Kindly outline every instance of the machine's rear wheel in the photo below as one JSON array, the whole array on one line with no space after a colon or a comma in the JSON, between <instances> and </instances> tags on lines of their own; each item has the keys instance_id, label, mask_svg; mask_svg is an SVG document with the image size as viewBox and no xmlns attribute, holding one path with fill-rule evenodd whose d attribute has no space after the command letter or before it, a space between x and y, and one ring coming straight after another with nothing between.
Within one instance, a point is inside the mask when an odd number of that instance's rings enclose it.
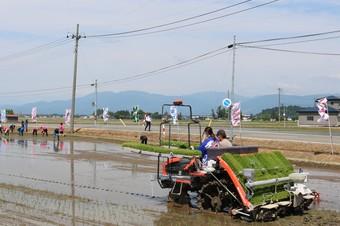
<instances>
[{"instance_id":1,"label":"machine's rear wheel","mask_svg":"<svg viewBox=\"0 0 340 226\"><path fill-rule=\"evenodd\" d=\"M208 183L204 185L203 185L199 192L198 201L198 208L203 209L210 209L213 211L218 212L223 210L223 189L217 181L212 181Z\"/></svg>"}]
</instances>

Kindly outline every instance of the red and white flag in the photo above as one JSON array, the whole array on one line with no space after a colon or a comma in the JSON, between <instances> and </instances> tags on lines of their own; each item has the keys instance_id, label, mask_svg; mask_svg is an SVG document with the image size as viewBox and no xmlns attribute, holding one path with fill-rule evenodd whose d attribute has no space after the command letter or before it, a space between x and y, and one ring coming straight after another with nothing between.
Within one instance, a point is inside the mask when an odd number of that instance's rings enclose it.
<instances>
[{"instance_id":1,"label":"red and white flag","mask_svg":"<svg viewBox=\"0 0 340 226\"><path fill-rule=\"evenodd\" d=\"M234 103L233 104L231 110L231 120L232 126L239 126L241 122L241 116L240 103L238 102Z\"/></svg>"},{"instance_id":2,"label":"red and white flag","mask_svg":"<svg viewBox=\"0 0 340 226\"><path fill-rule=\"evenodd\" d=\"M37 107L33 107L31 113L31 118L33 122L36 122L37 118Z\"/></svg>"},{"instance_id":3,"label":"red and white flag","mask_svg":"<svg viewBox=\"0 0 340 226\"><path fill-rule=\"evenodd\" d=\"M71 120L71 109L66 109L64 117L65 124L69 125Z\"/></svg>"},{"instance_id":4,"label":"red and white flag","mask_svg":"<svg viewBox=\"0 0 340 226\"><path fill-rule=\"evenodd\" d=\"M318 112L320 116L320 118L316 121L320 122L324 122L329 120L328 105L328 101L326 97L325 98L319 99L316 104L318 108Z\"/></svg>"}]
</instances>

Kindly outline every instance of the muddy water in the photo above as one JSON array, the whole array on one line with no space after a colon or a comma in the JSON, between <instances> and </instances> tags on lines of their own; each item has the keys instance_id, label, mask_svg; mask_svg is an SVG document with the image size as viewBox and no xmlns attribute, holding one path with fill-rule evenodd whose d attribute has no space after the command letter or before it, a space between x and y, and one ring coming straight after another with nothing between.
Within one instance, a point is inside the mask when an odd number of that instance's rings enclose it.
<instances>
[{"instance_id":1,"label":"muddy water","mask_svg":"<svg viewBox=\"0 0 340 226\"><path fill-rule=\"evenodd\" d=\"M233 219L223 214L204 213L182 206L167 204L167 190L160 189L154 178L156 167L156 158L149 156L143 156L123 150L117 145L112 144L75 141L62 141L58 143L46 140L11 140L1 139L0 146L0 221L4 225L17 224L40 225L101 225L105 224L120 225L226 225L231 224L250 225ZM309 186L321 192L321 201L312 208L318 209L329 209L340 210L338 188L340 184L340 179L337 172L312 169L308 169L311 174L309 182Z\"/></svg>"},{"instance_id":2,"label":"muddy water","mask_svg":"<svg viewBox=\"0 0 340 226\"><path fill-rule=\"evenodd\" d=\"M337 170L325 169L306 168L303 170L310 173L308 184L309 187L314 189L320 193L320 202L314 203L311 207L317 209L334 210L340 212L340 171Z\"/></svg>"}]
</instances>

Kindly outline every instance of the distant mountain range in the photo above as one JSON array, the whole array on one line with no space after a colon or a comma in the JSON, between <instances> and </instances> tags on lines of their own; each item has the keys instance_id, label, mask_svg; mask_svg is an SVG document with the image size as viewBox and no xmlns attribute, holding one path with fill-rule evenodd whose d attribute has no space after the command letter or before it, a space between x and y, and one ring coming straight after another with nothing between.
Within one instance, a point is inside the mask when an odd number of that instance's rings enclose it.
<instances>
[{"instance_id":1,"label":"distant mountain range","mask_svg":"<svg viewBox=\"0 0 340 226\"><path fill-rule=\"evenodd\" d=\"M211 113L211 109L215 109L221 104L222 100L226 95L222 92L202 92L189 95L177 96L169 96L136 91L125 91L123 92L102 92L98 93L98 108L103 107L108 107L110 111L125 110L132 110L132 106L139 105L142 110L149 112L160 112L162 104L167 103L172 103L172 101L179 98L183 100L184 104L191 104L193 109L193 114L207 115ZM8 108L12 109L17 113L30 114L32 107L36 106L38 109L38 114L63 114L66 108L70 108L71 104L71 100L59 100L50 102L42 101L19 105L7 105L1 106L1 109ZM238 96L237 100L241 102L241 107L243 112L249 114L255 114L264 109L273 107L278 105L278 95L262 95L264 96L246 97ZM310 95L306 96L286 95L281 95L281 103L285 105L295 105L303 107L308 107L313 106L315 98L324 95ZM94 113L92 103L94 100L94 94L90 94L82 97L77 98L76 107L76 113L83 115Z\"/></svg>"}]
</instances>

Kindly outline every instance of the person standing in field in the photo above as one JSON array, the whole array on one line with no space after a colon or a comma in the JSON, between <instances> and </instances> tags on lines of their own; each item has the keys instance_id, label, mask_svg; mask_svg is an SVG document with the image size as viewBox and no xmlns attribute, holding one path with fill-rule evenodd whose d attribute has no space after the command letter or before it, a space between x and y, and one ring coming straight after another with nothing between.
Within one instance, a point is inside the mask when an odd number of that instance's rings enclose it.
<instances>
[{"instance_id":1,"label":"person standing in field","mask_svg":"<svg viewBox=\"0 0 340 226\"><path fill-rule=\"evenodd\" d=\"M25 131L28 132L28 119L26 119L25 122Z\"/></svg>"},{"instance_id":2,"label":"person standing in field","mask_svg":"<svg viewBox=\"0 0 340 226\"><path fill-rule=\"evenodd\" d=\"M63 123L60 123L59 128L59 134L62 135L64 134L64 128L65 130Z\"/></svg>"},{"instance_id":3,"label":"person standing in field","mask_svg":"<svg viewBox=\"0 0 340 226\"><path fill-rule=\"evenodd\" d=\"M149 132L151 129L151 121L152 121L151 117L149 113L147 113L145 117L145 132L147 129L147 127Z\"/></svg>"}]
</instances>

